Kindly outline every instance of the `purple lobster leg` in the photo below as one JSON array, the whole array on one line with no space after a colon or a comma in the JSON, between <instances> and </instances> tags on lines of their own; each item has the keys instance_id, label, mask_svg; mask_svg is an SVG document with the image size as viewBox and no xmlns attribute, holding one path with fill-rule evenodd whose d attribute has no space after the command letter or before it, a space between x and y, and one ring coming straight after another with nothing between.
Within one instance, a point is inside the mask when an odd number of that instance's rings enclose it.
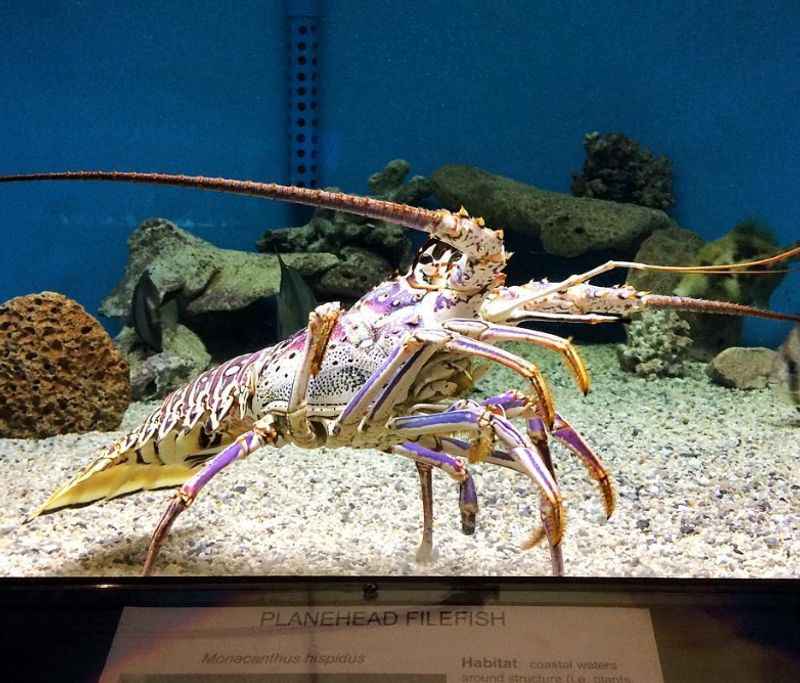
<instances>
[{"instance_id":1,"label":"purple lobster leg","mask_svg":"<svg viewBox=\"0 0 800 683\"><path fill-rule=\"evenodd\" d=\"M501 342L519 341L559 352L562 356L565 363L572 372L580 389L584 395L588 392L590 383L588 372L574 345L568 340L553 334L511 326L489 323L481 320L467 319L453 319L442 323L445 329L457 332L472 339L493 344Z\"/></svg>"},{"instance_id":2,"label":"purple lobster leg","mask_svg":"<svg viewBox=\"0 0 800 683\"><path fill-rule=\"evenodd\" d=\"M255 424L253 430L244 434L205 464L201 470L179 488L162 517L151 538L142 574L146 576L150 574L161 546L175 520L179 514L189 507L201 490L213 477L230 464L267 444L277 442L277 434L272 426L273 416L268 416L258 423Z\"/></svg>"},{"instance_id":3,"label":"purple lobster leg","mask_svg":"<svg viewBox=\"0 0 800 683\"><path fill-rule=\"evenodd\" d=\"M530 382L547 417L555 417L552 395L542 375L535 365L513 354L484 342L468 338L455 332L432 329L422 329L407 338L372 375L345 407L331 431L338 439L345 440L355 429L366 429L371 423L382 426L393 410L395 403L393 399L407 390L418 376L415 370L423 366L436 351L441 350L485 359L509 368Z\"/></svg>"},{"instance_id":4,"label":"purple lobster leg","mask_svg":"<svg viewBox=\"0 0 800 683\"><path fill-rule=\"evenodd\" d=\"M523 549L531 548L547 535L548 526L545 521L553 512L551 504L544 495L540 495L540 514L543 523L522 545ZM525 473L523 469L508 452L495 448L484 461L494 464L519 472ZM471 446L467 441L451 437L446 437L442 439L444 449L448 452L466 458ZM563 554L560 543L554 544L550 542L550 555L552 571L554 576L563 576L564 572ZM539 456L544 455L539 450Z\"/></svg>"},{"instance_id":5,"label":"purple lobster leg","mask_svg":"<svg viewBox=\"0 0 800 683\"><path fill-rule=\"evenodd\" d=\"M387 428L400 436L435 435L445 436L455 432L477 432L478 458L484 458L492 451L484 452L487 444L491 445L495 438L506 446L509 454L524 473L535 482L549 503L547 507L548 515L545 525L550 531L549 537L554 546L561 541L563 512L560 493L557 483L528 440L504 417L493 412L488 408L465 402L465 407L444 412L440 414L396 417L389 421ZM475 445L470 448L470 460L474 459Z\"/></svg>"},{"instance_id":6,"label":"purple lobster leg","mask_svg":"<svg viewBox=\"0 0 800 683\"><path fill-rule=\"evenodd\" d=\"M607 518L612 515L615 505L615 495L607 470L600 459L587 444L583 438L561 415L557 413L551 431L546 428L544 420L521 392L511 390L485 400L482 404L502 407L509 417L523 416L527 418L527 429L528 435L555 478L549 447L549 436L554 437L578 457L591 476L599 485Z\"/></svg>"},{"instance_id":7,"label":"purple lobster leg","mask_svg":"<svg viewBox=\"0 0 800 683\"><path fill-rule=\"evenodd\" d=\"M414 459L420 476L423 504L423 537L416 556L418 562L427 563L432 559L433 533L432 469L435 467L444 471L459 483L459 507L461 514L462 532L470 536L475 531L475 519L478 509L477 495L473 479L464 465L458 460L440 451L429 448L417 442L409 441L393 447L390 452Z\"/></svg>"},{"instance_id":8,"label":"purple lobster leg","mask_svg":"<svg viewBox=\"0 0 800 683\"><path fill-rule=\"evenodd\" d=\"M601 460L586 443L580 434L561 416L557 415L551 434L572 452L577 455L586 468L593 479L597 481L602 493L606 517L608 518L613 514L615 507L615 492L608 473ZM529 419L529 433L531 428Z\"/></svg>"}]
</instances>

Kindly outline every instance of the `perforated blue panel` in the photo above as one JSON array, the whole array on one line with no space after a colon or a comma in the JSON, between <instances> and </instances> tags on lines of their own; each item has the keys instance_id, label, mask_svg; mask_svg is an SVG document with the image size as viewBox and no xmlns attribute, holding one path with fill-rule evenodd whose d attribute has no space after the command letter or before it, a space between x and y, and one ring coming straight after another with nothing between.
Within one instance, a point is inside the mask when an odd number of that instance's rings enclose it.
<instances>
[{"instance_id":1,"label":"perforated blue panel","mask_svg":"<svg viewBox=\"0 0 800 683\"><path fill-rule=\"evenodd\" d=\"M313 2L289 2L287 6L289 39L289 67L288 71L289 93L288 101L289 169L289 183L303 187L318 187L320 162L319 125L319 56L320 20Z\"/></svg>"}]
</instances>

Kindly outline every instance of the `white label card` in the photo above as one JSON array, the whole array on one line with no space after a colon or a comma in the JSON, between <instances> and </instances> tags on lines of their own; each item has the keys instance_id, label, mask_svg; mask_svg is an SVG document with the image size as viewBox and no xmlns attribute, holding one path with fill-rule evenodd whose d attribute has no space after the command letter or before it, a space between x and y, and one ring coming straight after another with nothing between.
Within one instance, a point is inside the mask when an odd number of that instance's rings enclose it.
<instances>
[{"instance_id":1,"label":"white label card","mask_svg":"<svg viewBox=\"0 0 800 683\"><path fill-rule=\"evenodd\" d=\"M531 606L375 606L312 607L124 608L101 680L105 683L621 683L663 683L649 610L636 608Z\"/></svg>"}]
</instances>

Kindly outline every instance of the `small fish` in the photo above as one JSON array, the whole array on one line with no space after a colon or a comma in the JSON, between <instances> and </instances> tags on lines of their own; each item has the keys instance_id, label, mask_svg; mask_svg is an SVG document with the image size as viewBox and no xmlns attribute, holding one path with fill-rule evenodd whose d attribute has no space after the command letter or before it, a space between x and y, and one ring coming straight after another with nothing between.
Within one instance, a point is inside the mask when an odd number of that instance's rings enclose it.
<instances>
[{"instance_id":1,"label":"small fish","mask_svg":"<svg viewBox=\"0 0 800 683\"><path fill-rule=\"evenodd\" d=\"M772 374L772 380L776 385L779 392L797 407L800 412L800 324L797 323L777 352Z\"/></svg>"},{"instance_id":2,"label":"small fish","mask_svg":"<svg viewBox=\"0 0 800 683\"><path fill-rule=\"evenodd\" d=\"M146 269L140 277L134 289L131 304L130 321L138 337L149 347L158 352L163 351L162 340L162 328L160 312L161 303L161 296Z\"/></svg>"},{"instance_id":3,"label":"small fish","mask_svg":"<svg viewBox=\"0 0 800 683\"><path fill-rule=\"evenodd\" d=\"M285 339L298 330L307 326L309 314L318 304L312 291L297 270L285 264L280 254L276 254L280 267L281 278L277 301L278 327L281 340Z\"/></svg>"}]
</instances>

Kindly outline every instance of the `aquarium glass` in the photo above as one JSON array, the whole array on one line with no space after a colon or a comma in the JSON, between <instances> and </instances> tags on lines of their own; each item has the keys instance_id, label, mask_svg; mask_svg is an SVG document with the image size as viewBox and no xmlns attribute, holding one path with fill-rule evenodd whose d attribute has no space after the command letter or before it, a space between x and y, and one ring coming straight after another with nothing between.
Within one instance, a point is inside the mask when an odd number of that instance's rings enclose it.
<instances>
[{"instance_id":1,"label":"aquarium glass","mask_svg":"<svg viewBox=\"0 0 800 683\"><path fill-rule=\"evenodd\" d=\"M798 4L787 0L566 2L329 0L154 1L14 0L0 4L0 496L0 576L130 576L141 572L155 528L160 527L147 570L163 575L485 575L601 577L797 577L800 566L800 248L800 156ZM9 176L69 171L142 172L206 177L206 181L113 176L22 180ZM212 177L283 185L233 186Z\"/></svg>"}]
</instances>

